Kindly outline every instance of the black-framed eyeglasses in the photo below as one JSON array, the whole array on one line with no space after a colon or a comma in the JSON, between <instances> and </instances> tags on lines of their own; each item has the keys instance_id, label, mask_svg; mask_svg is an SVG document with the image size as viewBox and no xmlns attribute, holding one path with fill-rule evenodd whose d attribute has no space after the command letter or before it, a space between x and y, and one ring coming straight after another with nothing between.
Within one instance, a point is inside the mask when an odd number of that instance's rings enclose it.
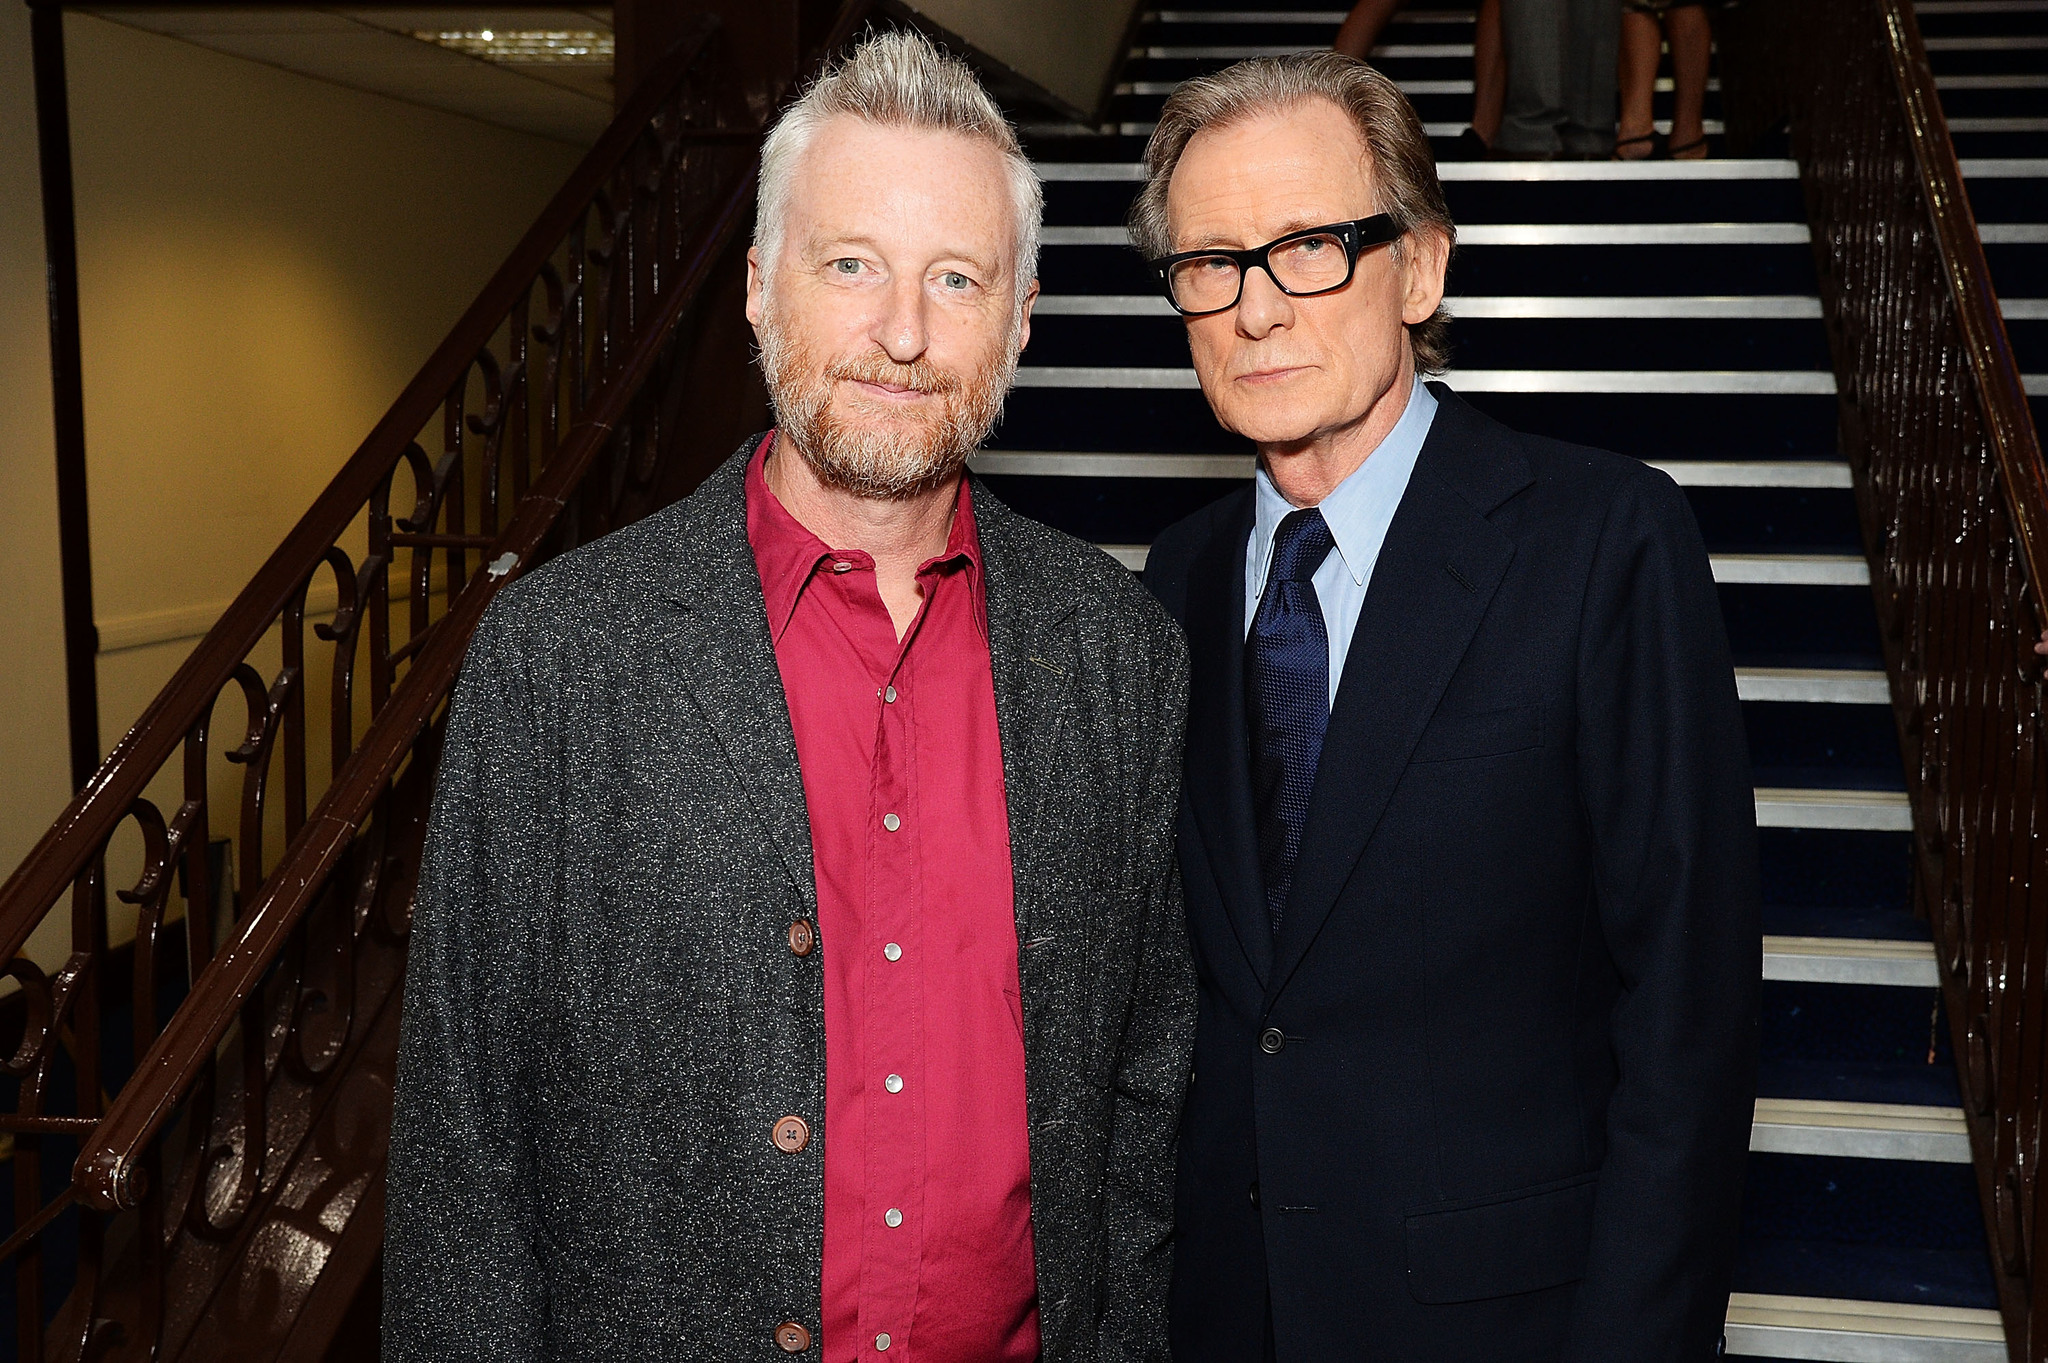
<instances>
[{"instance_id":1,"label":"black-framed eyeglasses","mask_svg":"<svg viewBox=\"0 0 2048 1363\"><path fill-rule=\"evenodd\" d=\"M1291 233L1258 248L1235 250L1214 248L1171 255L1151 261L1171 305L1184 316L1197 317L1228 311L1239 303L1246 271L1263 268L1281 291L1291 296L1307 297L1339 290L1351 281L1361 251L1395 241L1401 234L1391 215L1383 213L1358 220L1315 227Z\"/></svg>"}]
</instances>

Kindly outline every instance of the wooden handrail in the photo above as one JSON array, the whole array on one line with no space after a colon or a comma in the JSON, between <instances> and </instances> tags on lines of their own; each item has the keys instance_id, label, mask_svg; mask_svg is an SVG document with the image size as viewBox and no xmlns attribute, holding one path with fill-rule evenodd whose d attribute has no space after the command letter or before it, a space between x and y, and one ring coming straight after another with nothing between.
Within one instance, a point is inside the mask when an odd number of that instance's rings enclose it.
<instances>
[{"instance_id":1,"label":"wooden handrail","mask_svg":"<svg viewBox=\"0 0 2048 1363\"><path fill-rule=\"evenodd\" d=\"M644 126L688 72L717 28L716 16L706 16L657 65L399 397L125 735L0 889L0 961L18 955L50 906L83 872L196 723L201 724L235 669L268 632L414 440L499 329L515 303L625 158Z\"/></svg>"},{"instance_id":2,"label":"wooden handrail","mask_svg":"<svg viewBox=\"0 0 2048 1363\"><path fill-rule=\"evenodd\" d=\"M1738 151L1787 120L1801 179L1836 378L1841 451L1850 463L1912 808L1916 903L1931 927L2008 1349L2016 1363L2048 1363L2048 1190L2040 1175L2048 1099L2048 743L2042 682L2032 645L2042 625L2048 537L2048 473L1910 0L1806 0L1729 8L1719 20L1725 110Z\"/></svg>"}]
</instances>

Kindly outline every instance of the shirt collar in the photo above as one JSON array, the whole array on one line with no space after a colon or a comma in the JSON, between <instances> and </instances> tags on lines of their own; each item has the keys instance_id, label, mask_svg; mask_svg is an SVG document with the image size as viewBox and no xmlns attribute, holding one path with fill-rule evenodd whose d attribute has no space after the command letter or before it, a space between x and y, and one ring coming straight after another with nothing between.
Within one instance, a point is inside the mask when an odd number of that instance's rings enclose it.
<instances>
[{"instance_id":1,"label":"shirt collar","mask_svg":"<svg viewBox=\"0 0 2048 1363\"><path fill-rule=\"evenodd\" d=\"M1402 416L1366 459L1319 504L1345 569L1363 587L1374 566L1384 529L1401 497L1437 410L1438 402L1418 374L1415 378ZM1277 488L1262 462L1255 472L1255 519L1248 551L1257 572L1250 589L1254 599L1262 596L1279 522L1296 509Z\"/></svg>"},{"instance_id":2,"label":"shirt collar","mask_svg":"<svg viewBox=\"0 0 2048 1363\"><path fill-rule=\"evenodd\" d=\"M789 513L765 482L765 459L780 431L772 430L765 435L749 460L745 489L747 536L755 557L772 640L780 640L807 585L825 564L848 558L871 564L864 553L833 550ZM981 549L973 508L970 478L960 476L955 512L945 551L919 567L920 577L959 564L967 569L973 582L977 621L985 638L986 632Z\"/></svg>"}]
</instances>

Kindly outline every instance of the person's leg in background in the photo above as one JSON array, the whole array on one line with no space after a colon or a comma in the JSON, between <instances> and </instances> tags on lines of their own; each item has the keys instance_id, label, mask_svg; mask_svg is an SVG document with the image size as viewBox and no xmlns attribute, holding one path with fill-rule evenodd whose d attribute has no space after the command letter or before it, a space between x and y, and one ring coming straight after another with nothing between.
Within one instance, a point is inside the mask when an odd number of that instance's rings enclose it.
<instances>
[{"instance_id":1,"label":"person's leg in background","mask_svg":"<svg viewBox=\"0 0 2048 1363\"><path fill-rule=\"evenodd\" d=\"M1563 105L1560 132L1562 154L1573 159L1607 159L1613 152L1616 139L1617 66L1622 0L1566 0L1566 39L1563 49Z\"/></svg>"},{"instance_id":2,"label":"person's leg in background","mask_svg":"<svg viewBox=\"0 0 2048 1363\"><path fill-rule=\"evenodd\" d=\"M1709 154L1703 123L1703 109L1710 62L1712 34L1706 5L1686 4L1666 11L1665 24L1672 56L1674 87L1674 115L1670 138L1670 154L1676 159L1703 159Z\"/></svg>"},{"instance_id":3,"label":"person's leg in background","mask_svg":"<svg viewBox=\"0 0 2048 1363\"><path fill-rule=\"evenodd\" d=\"M1657 16L1642 5L1628 4L1622 13L1619 40L1618 84L1619 88L1619 119L1614 157L1623 160L1651 159L1659 150L1653 123L1654 90L1664 38Z\"/></svg>"},{"instance_id":4,"label":"person's leg in background","mask_svg":"<svg viewBox=\"0 0 2048 1363\"><path fill-rule=\"evenodd\" d=\"M1372 48L1378 44L1380 35L1405 0L1358 0L1341 25L1333 45L1335 51L1364 61Z\"/></svg>"},{"instance_id":5,"label":"person's leg in background","mask_svg":"<svg viewBox=\"0 0 2048 1363\"><path fill-rule=\"evenodd\" d=\"M1481 0L1476 16L1474 54L1475 88L1472 127L1480 141L1490 146L1497 136L1501 125L1507 75L1502 39L1501 0Z\"/></svg>"},{"instance_id":6,"label":"person's leg in background","mask_svg":"<svg viewBox=\"0 0 2048 1363\"><path fill-rule=\"evenodd\" d=\"M1500 0L1502 52L1507 67L1502 119L1490 149L1494 155L1514 159L1550 159L1562 150L1558 127L1565 119L1566 22L1569 5L1585 0ZM1610 90L1612 83L1612 49L1610 43Z\"/></svg>"}]
</instances>

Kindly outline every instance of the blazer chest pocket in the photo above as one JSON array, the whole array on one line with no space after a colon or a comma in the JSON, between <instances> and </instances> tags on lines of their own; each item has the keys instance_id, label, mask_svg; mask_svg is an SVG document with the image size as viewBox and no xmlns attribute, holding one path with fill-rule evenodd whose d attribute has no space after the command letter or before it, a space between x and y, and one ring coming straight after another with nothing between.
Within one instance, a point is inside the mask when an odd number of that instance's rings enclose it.
<instances>
[{"instance_id":1,"label":"blazer chest pocket","mask_svg":"<svg viewBox=\"0 0 2048 1363\"><path fill-rule=\"evenodd\" d=\"M1509 754L1535 748L1541 745L1541 707L1532 704L1468 713L1437 713L1425 730L1410 758L1413 763L1440 762Z\"/></svg>"},{"instance_id":2,"label":"blazer chest pocket","mask_svg":"<svg viewBox=\"0 0 2048 1363\"><path fill-rule=\"evenodd\" d=\"M1562 1285L1582 1278L1592 1233L1597 1174L1588 1174L1562 1184L1506 1196L1490 1202L1410 1216L1405 1221L1407 1280L1412 1297L1425 1304L1448 1304L1486 1299Z\"/></svg>"}]
</instances>

